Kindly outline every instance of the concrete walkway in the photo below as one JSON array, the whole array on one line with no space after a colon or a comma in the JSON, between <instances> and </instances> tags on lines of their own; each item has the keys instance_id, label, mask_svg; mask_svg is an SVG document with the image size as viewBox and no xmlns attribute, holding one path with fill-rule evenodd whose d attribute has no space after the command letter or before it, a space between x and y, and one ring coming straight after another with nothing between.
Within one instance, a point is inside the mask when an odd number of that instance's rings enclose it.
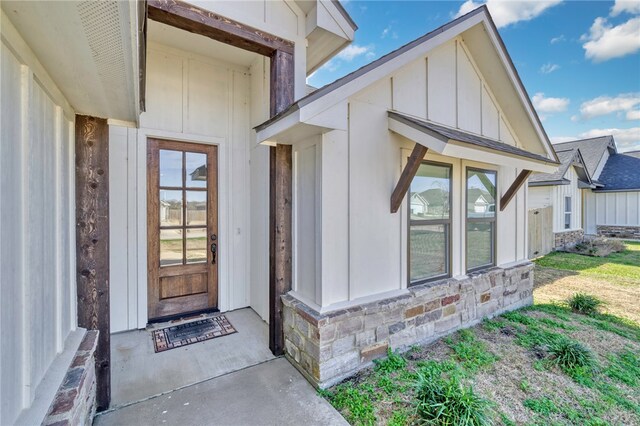
<instances>
[{"instance_id":1,"label":"concrete walkway","mask_svg":"<svg viewBox=\"0 0 640 426\"><path fill-rule=\"evenodd\" d=\"M95 418L94 425L99 426L124 425L248 425L347 425L347 423L329 403L318 395L316 391L292 365L285 358L279 358L238 371L99 415Z\"/></svg>"}]
</instances>

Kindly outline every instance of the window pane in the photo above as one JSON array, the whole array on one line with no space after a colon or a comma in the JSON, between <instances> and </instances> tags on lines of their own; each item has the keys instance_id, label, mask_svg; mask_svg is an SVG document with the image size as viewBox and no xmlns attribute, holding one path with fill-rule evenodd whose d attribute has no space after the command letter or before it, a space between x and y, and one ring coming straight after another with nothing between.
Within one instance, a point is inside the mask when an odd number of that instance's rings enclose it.
<instances>
[{"instance_id":1,"label":"window pane","mask_svg":"<svg viewBox=\"0 0 640 426\"><path fill-rule=\"evenodd\" d=\"M160 179L160 186L178 187L182 187L182 151L159 150L159 157Z\"/></svg>"},{"instance_id":2,"label":"window pane","mask_svg":"<svg viewBox=\"0 0 640 426\"><path fill-rule=\"evenodd\" d=\"M493 264L493 223L490 222L486 223L467 223L467 240L466 244L467 268L468 270Z\"/></svg>"},{"instance_id":3,"label":"window pane","mask_svg":"<svg viewBox=\"0 0 640 426\"><path fill-rule=\"evenodd\" d=\"M495 172L489 172L467 169L467 217L472 218L491 218L495 217L495 212L496 176Z\"/></svg>"},{"instance_id":4,"label":"window pane","mask_svg":"<svg viewBox=\"0 0 640 426\"><path fill-rule=\"evenodd\" d=\"M185 161L186 163L186 187L205 188L207 185L207 154L187 152Z\"/></svg>"},{"instance_id":5,"label":"window pane","mask_svg":"<svg viewBox=\"0 0 640 426\"><path fill-rule=\"evenodd\" d=\"M412 220L427 220L450 219L450 167L432 164L421 164L417 173L411 183L409 200L410 206L410 214Z\"/></svg>"},{"instance_id":6,"label":"window pane","mask_svg":"<svg viewBox=\"0 0 640 426\"><path fill-rule=\"evenodd\" d=\"M571 197L565 197L565 212L571 212L572 210L571 201Z\"/></svg>"},{"instance_id":7,"label":"window pane","mask_svg":"<svg viewBox=\"0 0 640 426\"><path fill-rule=\"evenodd\" d=\"M180 229L169 229L171 230L162 229L160 232L160 265L165 266L174 265L183 263L183 231Z\"/></svg>"},{"instance_id":8,"label":"window pane","mask_svg":"<svg viewBox=\"0 0 640 426\"><path fill-rule=\"evenodd\" d=\"M199 229L186 229L186 253L187 263L199 263L207 261L207 237L206 228Z\"/></svg>"},{"instance_id":9,"label":"window pane","mask_svg":"<svg viewBox=\"0 0 640 426\"><path fill-rule=\"evenodd\" d=\"M159 198L160 226L182 226L182 216L183 212L182 205L182 191L174 190L160 190L160 196Z\"/></svg>"},{"instance_id":10,"label":"window pane","mask_svg":"<svg viewBox=\"0 0 640 426\"><path fill-rule=\"evenodd\" d=\"M207 191L186 191L186 199L187 207L186 218L187 222L186 225L206 225L207 223L206 213L207 213L206 207L207 207L206 203Z\"/></svg>"},{"instance_id":11,"label":"window pane","mask_svg":"<svg viewBox=\"0 0 640 426\"><path fill-rule=\"evenodd\" d=\"M410 279L412 282L431 278L448 274L448 251L448 225L414 225L410 227Z\"/></svg>"},{"instance_id":12,"label":"window pane","mask_svg":"<svg viewBox=\"0 0 640 426\"><path fill-rule=\"evenodd\" d=\"M571 227L571 213L565 213L565 229L570 229Z\"/></svg>"}]
</instances>

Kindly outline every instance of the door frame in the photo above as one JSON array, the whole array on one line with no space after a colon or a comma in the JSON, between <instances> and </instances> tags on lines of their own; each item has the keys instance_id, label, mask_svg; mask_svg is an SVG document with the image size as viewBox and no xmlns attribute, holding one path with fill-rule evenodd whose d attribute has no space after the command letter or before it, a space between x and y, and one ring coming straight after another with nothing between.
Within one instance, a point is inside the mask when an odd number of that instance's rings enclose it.
<instances>
[{"instance_id":1,"label":"door frame","mask_svg":"<svg viewBox=\"0 0 640 426\"><path fill-rule=\"evenodd\" d=\"M199 312L217 311L219 306L219 265L217 261L213 263L209 247L210 242L209 235L216 235L215 245L219 244L218 238L220 231L218 216L219 212L219 188L218 181L219 149L218 145L178 141L174 139L147 137L146 141L147 189L146 193L147 205L158 196L157 191L160 187L159 175L160 171L159 154L161 150L175 150L179 152L190 152L209 153L207 160L208 174L206 207L207 205L206 250L206 259L205 266L201 263L189 265L181 265L183 271L180 275L187 275L189 270L200 269L204 268L207 272L207 307L183 312L178 312L165 315L157 315L149 319L153 299L160 303L158 292L160 288L155 286L159 284L162 277L160 266L151 263L161 258L150 255L150 250L160 250L157 241L159 234L149 230L150 226L159 226L157 210L155 216L147 210L147 322L157 322ZM156 156L152 156L151 145L155 145ZM155 169L155 176L151 175L150 165ZM151 188L150 182L155 181L155 189ZM148 282L151 276L156 283ZM186 215L183 215L183 221L186 221ZM160 144L166 144L163 148Z\"/></svg>"},{"instance_id":2,"label":"door frame","mask_svg":"<svg viewBox=\"0 0 640 426\"><path fill-rule=\"evenodd\" d=\"M227 165L228 155L227 142L226 138L199 135L154 129L144 128L139 128L137 132L135 170L137 178L136 216L135 220L137 228L138 253L135 268L137 276L137 329L143 329L149 324L148 297L148 224L147 208L148 198L148 181L147 140L151 138L186 143L217 146L218 154L217 187L218 201L217 205L218 239L217 269L218 281L218 309L223 312L228 310L229 304L228 274L229 268L228 261L229 240L226 235L230 232L228 215L229 201L227 192L230 184Z\"/></svg>"}]
</instances>

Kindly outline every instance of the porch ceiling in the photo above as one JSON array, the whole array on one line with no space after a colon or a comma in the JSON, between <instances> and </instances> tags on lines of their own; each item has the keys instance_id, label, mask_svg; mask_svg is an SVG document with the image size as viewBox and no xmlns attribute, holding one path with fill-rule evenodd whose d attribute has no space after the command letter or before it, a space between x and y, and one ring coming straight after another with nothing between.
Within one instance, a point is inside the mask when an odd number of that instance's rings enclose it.
<instances>
[{"instance_id":1,"label":"porch ceiling","mask_svg":"<svg viewBox=\"0 0 640 426\"><path fill-rule=\"evenodd\" d=\"M137 43L140 15L137 2L104 1L2 1L1 8L19 32L74 109L79 114L136 122L139 114L139 56Z\"/></svg>"},{"instance_id":2,"label":"porch ceiling","mask_svg":"<svg viewBox=\"0 0 640 426\"><path fill-rule=\"evenodd\" d=\"M220 60L245 67L249 67L256 58L261 57L261 55L220 42L204 36L188 32L153 20L149 20L147 37L149 42L161 44L181 50L190 52Z\"/></svg>"}]
</instances>

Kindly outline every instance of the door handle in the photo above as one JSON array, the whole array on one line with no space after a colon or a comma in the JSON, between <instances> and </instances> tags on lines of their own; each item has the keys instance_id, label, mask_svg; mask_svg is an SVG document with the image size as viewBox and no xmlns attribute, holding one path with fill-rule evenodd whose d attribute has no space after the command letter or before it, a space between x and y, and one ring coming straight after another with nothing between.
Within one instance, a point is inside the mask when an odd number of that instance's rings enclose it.
<instances>
[{"instance_id":1,"label":"door handle","mask_svg":"<svg viewBox=\"0 0 640 426\"><path fill-rule=\"evenodd\" d=\"M212 242L210 248L212 255L212 264L215 264L216 262L217 246L216 242L215 242L217 238L216 234L212 234L211 237Z\"/></svg>"}]
</instances>

